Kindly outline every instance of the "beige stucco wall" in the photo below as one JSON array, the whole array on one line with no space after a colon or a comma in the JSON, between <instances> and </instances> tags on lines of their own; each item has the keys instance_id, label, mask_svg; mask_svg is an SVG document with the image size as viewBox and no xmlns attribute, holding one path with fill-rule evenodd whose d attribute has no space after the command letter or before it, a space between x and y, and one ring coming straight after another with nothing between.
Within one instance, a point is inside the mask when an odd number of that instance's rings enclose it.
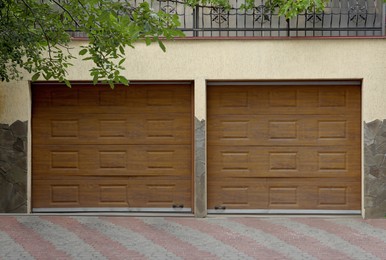
<instances>
[{"instance_id":1,"label":"beige stucco wall","mask_svg":"<svg viewBox=\"0 0 386 260\"><path fill-rule=\"evenodd\" d=\"M28 81L12 81L14 82L6 83L0 82L0 123L10 124L17 120L25 121L29 119L30 115L30 93L29 88Z\"/></svg>"}]
</instances>

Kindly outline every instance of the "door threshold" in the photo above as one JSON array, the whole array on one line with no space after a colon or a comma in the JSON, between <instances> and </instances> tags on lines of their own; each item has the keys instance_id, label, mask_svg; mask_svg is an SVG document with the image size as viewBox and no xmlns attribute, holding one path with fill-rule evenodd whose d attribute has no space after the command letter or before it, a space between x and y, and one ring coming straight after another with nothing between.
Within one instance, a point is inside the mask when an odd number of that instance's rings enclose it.
<instances>
[{"instance_id":1,"label":"door threshold","mask_svg":"<svg viewBox=\"0 0 386 260\"><path fill-rule=\"evenodd\" d=\"M222 214L231 215L235 214L240 215L253 215L257 214L266 215L361 215L361 210L306 210L274 209L243 209L245 210L237 209L209 209L207 214Z\"/></svg>"},{"instance_id":2,"label":"door threshold","mask_svg":"<svg viewBox=\"0 0 386 260\"><path fill-rule=\"evenodd\" d=\"M31 214L36 215L58 215L62 216L66 215L73 216L194 216L191 208L33 208Z\"/></svg>"}]
</instances>

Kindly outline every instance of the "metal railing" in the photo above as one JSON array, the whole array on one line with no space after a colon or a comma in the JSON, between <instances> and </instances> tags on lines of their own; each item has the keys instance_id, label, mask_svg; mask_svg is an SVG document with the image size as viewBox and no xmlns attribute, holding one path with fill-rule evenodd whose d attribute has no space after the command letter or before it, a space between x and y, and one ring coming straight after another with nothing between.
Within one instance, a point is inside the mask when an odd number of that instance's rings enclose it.
<instances>
[{"instance_id":1,"label":"metal railing","mask_svg":"<svg viewBox=\"0 0 386 260\"><path fill-rule=\"evenodd\" d=\"M151 2L153 10L162 10L166 12L179 15L181 25L180 29L188 36L197 37L245 37L249 36L256 37L305 36L352 36L356 37L365 36L383 36L385 15L384 5L382 0L330 0L322 13L316 13L311 11L299 14L295 18L288 20L266 7L264 0L256 0L255 7L251 10L244 10L241 7L245 0L233 0L231 3L232 7L228 11L221 7L209 6L199 6L192 8L177 0L160 0ZM144 0L133 0L134 6Z\"/></svg>"},{"instance_id":2,"label":"metal railing","mask_svg":"<svg viewBox=\"0 0 386 260\"><path fill-rule=\"evenodd\" d=\"M154 11L163 11L172 14L176 14L179 18L181 25L179 29L184 32L187 37L292 37L301 36L306 37L310 36L355 37L362 37L385 36L385 20L386 4L381 0L329 0L323 12L318 13L311 11L302 13L287 21L284 17L278 15L277 10L272 10L266 7L266 2L271 0L255 0L255 7L249 11L242 8L246 0L231 0L231 9L226 9L216 6L204 6L200 5L193 8L185 4L183 0L129 0L133 8L142 2L148 1ZM72 32L72 36L84 36L81 32ZM43 3L51 0L41 0ZM56 0L59 2L68 0Z\"/></svg>"}]
</instances>

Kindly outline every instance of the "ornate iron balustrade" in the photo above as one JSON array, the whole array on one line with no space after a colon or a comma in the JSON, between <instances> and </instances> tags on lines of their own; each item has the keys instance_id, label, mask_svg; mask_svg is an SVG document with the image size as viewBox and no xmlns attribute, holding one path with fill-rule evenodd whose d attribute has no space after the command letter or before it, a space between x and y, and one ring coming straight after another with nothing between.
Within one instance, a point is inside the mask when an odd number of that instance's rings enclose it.
<instances>
[{"instance_id":1,"label":"ornate iron balustrade","mask_svg":"<svg viewBox=\"0 0 386 260\"><path fill-rule=\"evenodd\" d=\"M385 20L386 4L381 0L330 0L322 13L316 13L312 11L299 14L295 18L288 20L278 15L276 11L271 12L265 5L265 1L271 0L255 0L255 8L247 11L241 8L245 0L231 0L231 7L228 11L221 7L211 6L198 6L194 8L184 4L184 0L124 0L130 2L133 8L142 2L146 1L149 2L154 11L162 10L165 12L178 15L181 25L179 29L183 31L187 37L273 37L312 36L359 37L386 36L385 31ZM71 32L73 36L83 36L83 33ZM53 2L50 0L40 0L43 2ZM70 0L56 0L56 2L66 1Z\"/></svg>"},{"instance_id":2,"label":"ornate iron balustrade","mask_svg":"<svg viewBox=\"0 0 386 260\"><path fill-rule=\"evenodd\" d=\"M384 35L385 12L382 0L330 0L326 7L322 13L309 12L303 13L288 21L283 17L278 16L277 12L271 12L264 4L264 0L257 0L254 9L246 11L240 8L245 0L233 0L231 10L224 10L224 8L211 6L200 6L193 8L185 5L183 1L173 0L159 0L150 2L154 10L162 10L179 16L181 24L180 28L187 36L196 37L244 37L251 36L264 37L295 36L378 36ZM133 0L133 6L139 3L147 0Z\"/></svg>"}]
</instances>

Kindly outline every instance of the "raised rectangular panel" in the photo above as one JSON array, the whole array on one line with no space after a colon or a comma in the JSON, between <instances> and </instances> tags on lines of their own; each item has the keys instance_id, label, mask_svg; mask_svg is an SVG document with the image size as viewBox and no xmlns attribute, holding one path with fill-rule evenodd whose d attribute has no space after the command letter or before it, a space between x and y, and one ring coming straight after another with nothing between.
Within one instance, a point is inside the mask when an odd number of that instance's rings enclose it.
<instances>
[{"instance_id":1,"label":"raised rectangular panel","mask_svg":"<svg viewBox=\"0 0 386 260\"><path fill-rule=\"evenodd\" d=\"M290 170L292 171L297 169L298 165L297 164L297 153L291 152L270 152L269 155L269 166L271 171L284 170L282 171Z\"/></svg>"},{"instance_id":2,"label":"raised rectangular panel","mask_svg":"<svg viewBox=\"0 0 386 260\"><path fill-rule=\"evenodd\" d=\"M147 185L147 194L148 196L147 203L151 205L148 206L153 206L159 204L170 204L174 202L175 185L164 185L150 184L152 185Z\"/></svg>"},{"instance_id":3,"label":"raised rectangular panel","mask_svg":"<svg viewBox=\"0 0 386 260\"><path fill-rule=\"evenodd\" d=\"M51 93L51 106L77 106L78 104L78 90L76 89L66 89L62 91L61 90L53 91Z\"/></svg>"},{"instance_id":4,"label":"raised rectangular panel","mask_svg":"<svg viewBox=\"0 0 386 260\"><path fill-rule=\"evenodd\" d=\"M147 105L150 106L171 106L173 103L174 96L174 92L170 90L147 90L146 96L147 98Z\"/></svg>"},{"instance_id":5,"label":"raised rectangular panel","mask_svg":"<svg viewBox=\"0 0 386 260\"><path fill-rule=\"evenodd\" d=\"M248 131L249 121L222 121L221 124L222 134L222 138L231 139L236 139L234 138L240 139L244 139L248 138Z\"/></svg>"},{"instance_id":6,"label":"raised rectangular panel","mask_svg":"<svg viewBox=\"0 0 386 260\"><path fill-rule=\"evenodd\" d=\"M269 106L274 107L296 107L297 105L297 91L292 89L286 89L288 90L281 88L275 90L273 89L269 91Z\"/></svg>"},{"instance_id":7,"label":"raised rectangular panel","mask_svg":"<svg viewBox=\"0 0 386 260\"><path fill-rule=\"evenodd\" d=\"M173 164L174 160L173 159L174 155L174 151L147 151L147 163L148 163L147 167L148 169L157 170L169 170L173 169Z\"/></svg>"},{"instance_id":8,"label":"raised rectangular panel","mask_svg":"<svg viewBox=\"0 0 386 260\"><path fill-rule=\"evenodd\" d=\"M319 205L324 205L322 206L329 205L346 205L347 203L347 188L345 187L319 187L318 190L318 197Z\"/></svg>"},{"instance_id":9,"label":"raised rectangular panel","mask_svg":"<svg viewBox=\"0 0 386 260\"><path fill-rule=\"evenodd\" d=\"M79 186L75 185L52 185L51 188L51 202L54 203L79 203Z\"/></svg>"},{"instance_id":10,"label":"raised rectangular panel","mask_svg":"<svg viewBox=\"0 0 386 260\"><path fill-rule=\"evenodd\" d=\"M236 107L247 107L248 105L248 92L246 91L234 91L230 92L222 92L220 95L220 106L223 107L229 107L227 108Z\"/></svg>"},{"instance_id":11,"label":"raised rectangular panel","mask_svg":"<svg viewBox=\"0 0 386 260\"><path fill-rule=\"evenodd\" d=\"M319 160L318 158L319 166L319 170L347 170L347 156L346 152L319 152L318 154Z\"/></svg>"},{"instance_id":12,"label":"raised rectangular panel","mask_svg":"<svg viewBox=\"0 0 386 260\"><path fill-rule=\"evenodd\" d=\"M278 206L279 205L294 205L298 204L297 187L270 187L269 190L269 204L272 205Z\"/></svg>"},{"instance_id":13,"label":"raised rectangular panel","mask_svg":"<svg viewBox=\"0 0 386 260\"><path fill-rule=\"evenodd\" d=\"M296 139L297 137L297 121L270 121L269 124L269 138L272 139Z\"/></svg>"},{"instance_id":14,"label":"raised rectangular panel","mask_svg":"<svg viewBox=\"0 0 386 260\"><path fill-rule=\"evenodd\" d=\"M173 136L173 126L174 120L155 119L147 120L147 136L153 138L172 138Z\"/></svg>"},{"instance_id":15,"label":"raised rectangular panel","mask_svg":"<svg viewBox=\"0 0 386 260\"><path fill-rule=\"evenodd\" d=\"M221 206L240 207L244 207L248 205L249 203L249 199L248 192L249 188L246 186L222 186L221 189L222 205L218 205Z\"/></svg>"},{"instance_id":16,"label":"raised rectangular panel","mask_svg":"<svg viewBox=\"0 0 386 260\"><path fill-rule=\"evenodd\" d=\"M51 120L51 136L54 137L78 137L79 125L79 124L78 120Z\"/></svg>"},{"instance_id":17,"label":"raised rectangular panel","mask_svg":"<svg viewBox=\"0 0 386 260\"><path fill-rule=\"evenodd\" d=\"M99 154L100 164L100 168L126 168L127 166L127 156L126 151L100 151Z\"/></svg>"},{"instance_id":18,"label":"raised rectangular panel","mask_svg":"<svg viewBox=\"0 0 386 260\"><path fill-rule=\"evenodd\" d=\"M320 89L319 92L319 106L322 107L345 107L346 105L346 91L343 89L338 89L339 88L332 90L333 89L326 90Z\"/></svg>"},{"instance_id":19,"label":"raised rectangular panel","mask_svg":"<svg viewBox=\"0 0 386 260\"><path fill-rule=\"evenodd\" d=\"M123 203L127 204L127 186L125 185L100 185L99 189L100 191L100 202L105 203Z\"/></svg>"},{"instance_id":20,"label":"raised rectangular panel","mask_svg":"<svg viewBox=\"0 0 386 260\"><path fill-rule=\"evenodd\" d=\"M79 166L79 159L78 152L76 151L54 151L56 152L51 152L51 168L56 169L77 169Z\"/></svg>"},{"instance_id":21,"label":"raised rectangular panel","mask_svg":"<svg viewBox=\"0 0 386 260\"><path fill-rule=\"evenodd\" d=\"M125 105L125 95L122 94L122 92L110 89L106 90L100 90L99 93L99 105L104 106L121 106Z\"/></svg>"},{"instance_id":22,"label":"raised rectangular panel","mask_svg":"<svg viewBox=\"0 0 386 260\"><path fill-rule=\"evenodd\" d=\"M222 170L235 172L244 171L249 171L249 153L247 152L223 152L221 153L222 157Z\"/></svg>"},{"instance_id":23,"label":"raised rectangular panel","mask_svg":"<svg viewBox=\"0 0 386 260\"><path fill-rule=\"evenodd\" d=\"M99 133L100 137L125 137L126 135L126 121L124 120L100 120L99 123L99 128L100 126Z\"/></svg>"},{"instance_id":24,"label":"raised rectangular panel","mask_svg":"<svg viewBox=\"0 0 386 260\"><path fill-rule=\"evenodd\" d=\"M318 124L318 135L320 139L341 139L346 138L346 131L347 133L346 126L347 126L346 121L319 121Z\"/></svg>"}]
</instances>

